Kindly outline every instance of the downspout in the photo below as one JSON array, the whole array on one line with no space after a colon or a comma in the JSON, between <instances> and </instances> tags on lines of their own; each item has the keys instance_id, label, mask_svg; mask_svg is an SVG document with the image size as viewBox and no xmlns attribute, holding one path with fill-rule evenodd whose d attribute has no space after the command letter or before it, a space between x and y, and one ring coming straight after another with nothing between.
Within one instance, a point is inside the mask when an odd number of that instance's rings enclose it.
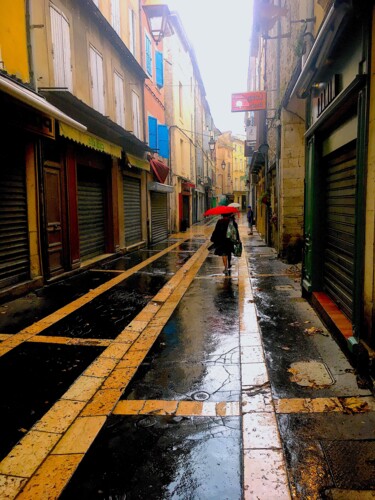
<instances>
[{"instance_id":1,"label":"downspout","mask_svg":"<svg viewBox=\"0 0 375 500\"><path fill-rule=\"evenodd\" d=\"M144 66L144 60L143 37L143 32L142 9L142 0L138 0L139 20L139 26L140 48L140 62L142 69ZM146 141L145 142L146 134L146 120L145 97L145 81L143 81L143 96L142 94L143 100L142 98L143 104L143 111L142 115L143 119L143 138L145 143Z\"/></svg>"},{"instance_id":2,"label":"downspout","mask_svg":"<svg viewBox=\"0 0 375 500\"><path fill-rule=\"evenodd\" d=\"M30 83L33 89L37 90L36 89L35 67L33 53L32 34L31 30L36 28L40 28L42 26L36 26L32 25L31 20L30 4L30 0L25 1L26 19L26 30L27 44L27 48L29 63L29 67Z\"/></svg>"},{"instance_id":3,"label":"downspout","mask_svg":"<svg viewBox=\"0 0 375 500\"><path fill-rule=\"evenodd\" d=\"M151 223L151 195L147 188L147 178L148 174L145 171L146 183L146 210L147 220L146 224L147 228L147 239L148 243L151 243L152 230ZM142 0L138 0L139 29L140 49L140 64L143 69L144 66L144 61L143 38L143 32L142 9ZM149 143L145 140L146 138L146 117L145 94L145 80L143 80L142 91L142 97L143 111L142 115L143 129L143 141Z\"/></svg>"},{"instance_id":4,"label":"downspout","mask_svg":"<svg viewBox=\"0 0 375 500\"><path fill-rule=\"evenodd\" d=\"M281 116L281 106L279 104L276 117L278 124L276 130L276 183L277 205L277 234L278 238L277 245L277 252L280 257L281 243L280 217L281 213L281 177L280 173L281 151L281 126L279 125ZM278 99L280 99L280 70L281 48L281 21L278 17L277 26L277 37L276 44L277 42L276 61L276 86ZM277 4L280 8L282 3L278 0Z\"/></svg>"},{"instance_id":5,"label":"downspout","mask_svg":"<svg viewBox=\"0 0 375 500\"><path fill-rule=\"evenodd\" d=\"M268 246L270 242L269 233L269 207L267 203L265 210L265 237L266 243ZM266 92L267 90L267 46L267 39L264 39L264 81L265 85L264 85ZM268 169L268 152L264 155L265 165L265 192L267 192L269 188ZM264 135L262 143L268 144L268 140L267 117L267 111L266 109L264 118L263 133Z\"/></svg>"}]
</instances>

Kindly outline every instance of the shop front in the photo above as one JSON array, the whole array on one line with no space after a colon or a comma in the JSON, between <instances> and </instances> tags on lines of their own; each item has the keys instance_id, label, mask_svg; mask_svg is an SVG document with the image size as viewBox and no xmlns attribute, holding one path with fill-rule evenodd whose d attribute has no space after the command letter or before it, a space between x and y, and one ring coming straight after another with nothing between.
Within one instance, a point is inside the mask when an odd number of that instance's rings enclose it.
<instances>
[{"instance_id":1,"label":"shop front","mask_svg":"<svg viewBox=\"0 0 375 500\"><path fill-rule=\"evenodd\" d=\"M318 39L309 56L306 66L296 86L301 95L309 94L308 101L309 116L306 143L305 241L302 284L304 292L320 305L331 303L340 310L351 325L351 331L346 331L344 335L350 349L357 344L359 339L368 336L363 328L364 266L365 238L365 210L366 202L364 189L367 166L366 138L368 131L367 127L368 85L367 76L364 72L367 42L366 19L359 15L354 17L349 7L345 3L331 8ZM314 75L308 62L322 61ZM333 62L329 65L324 64L328 58ZM332 44L332 30L336 39Z\"/></svg>"}]
</instances>

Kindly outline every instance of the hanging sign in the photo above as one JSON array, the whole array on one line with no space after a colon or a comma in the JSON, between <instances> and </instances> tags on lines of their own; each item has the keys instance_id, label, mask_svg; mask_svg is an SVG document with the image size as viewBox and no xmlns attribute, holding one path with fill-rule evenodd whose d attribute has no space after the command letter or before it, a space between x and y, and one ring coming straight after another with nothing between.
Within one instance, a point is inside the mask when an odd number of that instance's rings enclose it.
<instances>
[{"instance_id":1,"label":"hanging sign","mask_svg":"<svg viewBox=\"0 0 375 500\"><path fill-rule=\"evenodd\" d=\"M232 112L250 111L265 110L266 108L266 91L258 91L256 92L252 92L240 93L232 94Z\"/></svg>"}]
</instances>

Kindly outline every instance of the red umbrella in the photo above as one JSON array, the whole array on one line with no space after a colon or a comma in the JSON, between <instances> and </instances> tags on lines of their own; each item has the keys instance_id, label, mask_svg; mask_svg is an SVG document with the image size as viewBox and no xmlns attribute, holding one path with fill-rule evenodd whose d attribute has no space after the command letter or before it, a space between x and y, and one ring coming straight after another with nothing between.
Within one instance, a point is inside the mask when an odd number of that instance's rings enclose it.
<instances>
[{"instance_id":1,"label":"red umbrella","mask_svg":"<svg viewBox=\"0 0 375 500\"><path fill-rule=\"evenodd\" d=\"M240 213L238 209L236 207L222 206L216 206L216 207L209 209L203 214L204 216L217 215Z\"/></svg>"}]
</instances>

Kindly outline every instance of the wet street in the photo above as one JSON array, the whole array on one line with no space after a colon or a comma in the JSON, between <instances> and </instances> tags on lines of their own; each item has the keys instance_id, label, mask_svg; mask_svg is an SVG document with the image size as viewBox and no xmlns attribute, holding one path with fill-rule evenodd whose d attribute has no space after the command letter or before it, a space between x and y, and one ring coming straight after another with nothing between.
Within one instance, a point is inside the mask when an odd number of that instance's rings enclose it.
<instances>
[{"instance_id":1,"label":"wet street","mask_svg":"<svg viewBox=\"0 0 375 500\"><path fill-rule=\"evenodd\" d=\"M206 221L157 245L100 264L73 278L46 287L23 298L0 305L0 368L2 379L0 446L0 499L48 499L229 499L375 499L375 400L370 386L359 383L353 366L301 294L299 266L283 263L255 232L249 237L244 214L238 222L244 250L241 258L234 258L229 276L224 275L221 258L208 251L214 221Z\"/></svg>"}]
</instances>

